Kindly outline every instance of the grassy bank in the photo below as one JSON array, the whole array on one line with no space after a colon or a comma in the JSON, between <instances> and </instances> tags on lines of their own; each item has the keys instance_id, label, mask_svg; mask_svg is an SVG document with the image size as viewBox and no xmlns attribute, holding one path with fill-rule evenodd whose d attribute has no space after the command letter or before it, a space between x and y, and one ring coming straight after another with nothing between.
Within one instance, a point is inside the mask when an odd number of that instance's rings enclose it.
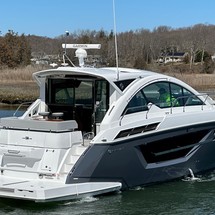
<instances>
[{"instance_id":1,"label":"grassy bank","mask_svg":"<svg viewBox=\"0 0 215 215\"><path fill-rule=\"evenodd\" d=\"M32 76L33 73L40 70L46 69L45 67L39 66L28 66L28 67L17 69L4 69L0 70L0 103L13 104L19 104L28 101L34 101L39 95L39 90L37 84L33 81ZM172 76L173 76L185 82L200 91L207 90L215 91L215 74L196 74L174 73L173 72L166 74Z\"/></svg>"},{"instance_id":2,"label":"grassy bank","mask_svg":"<svg viewBox=\"0 0 215 215\"><path fill-rule=\"evenodd\" d=\"M39 90L36 84L32 81L19 81L1 82L0 80L0 103L13 104L18 104L29 101L34 101L39 95Z\"/></svg>"},{"instance_id":3,"label":"grassy bank","mask_svg":"<svg viewBox=\"0 0 215 215\"><path fill-rule=\"evenodd\" d=\"M39 95L39 89L37 85L34 81L32 77L32 74L37 71L44 69L44 67L38 66L28 66L28 67L16 69L1 69L0 72L0 103L13 104L19 104L28 101L34 101Z\"/></svg>"},{"instance_id":4,"label":"grassy bank","mask_svg":"<svg viewBox=\"0 0 215 215\"><path fill-rule=\"evenodd\" d=\"M208 90L215 91L215 74L183 74L175 73L177 74L172 73L170 74L166 74L175 77L183 81L197 90L204 91L204 90Z\"/></svg>"}]
</instances>

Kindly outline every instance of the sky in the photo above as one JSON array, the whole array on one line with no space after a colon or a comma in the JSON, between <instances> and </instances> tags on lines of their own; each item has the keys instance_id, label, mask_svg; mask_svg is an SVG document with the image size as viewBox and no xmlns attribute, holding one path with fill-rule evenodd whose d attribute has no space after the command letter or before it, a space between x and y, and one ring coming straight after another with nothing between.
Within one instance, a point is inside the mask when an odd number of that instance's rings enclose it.
<instances>
[{"instance_id":1,"label":"sky","mask_svg":"<svg viewBox=\"0 0 215 215\"><path fill-rule=\"evenodd\" d=\"M12 30L20 35L22 34L29 35L34 35L54 38L64 34L66 30L72 33L82 30L94 30L98 31L102 29L105 31L109 32L114 29L113 1L115 4L115 13L116 33L133 30L146 29L152 30L160 26L167 26L173 28L190 27L197 24L215 25L215 0L181 0L177 1L171 0L0 0L0 31L1 35L7 34L8 30Z\"/></svg>"}]
</instances>

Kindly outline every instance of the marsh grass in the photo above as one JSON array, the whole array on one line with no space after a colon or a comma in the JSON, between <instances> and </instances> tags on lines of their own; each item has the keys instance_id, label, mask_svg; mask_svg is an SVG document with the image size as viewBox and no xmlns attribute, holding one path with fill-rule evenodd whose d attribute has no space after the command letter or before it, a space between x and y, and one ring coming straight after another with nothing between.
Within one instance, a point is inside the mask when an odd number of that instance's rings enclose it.
<instances>
[{"instance_id":1,"label":"marsh grass","mask_svg":"<svg viewBox=\"0 0 215 215\"><path fill-rule=\"evenodd\" d=\"M42 66L34 66L30 65L22 68L11 69L5 68L0 70L0 81L3 82L12 82L23 81L21 82L29 81L33 81L32 76L33 73L40 70L46 69L46 67Z\"/></svg>"},{"instance_id":2,"label":"marsh grass","mask_svg":"<svg viewBox=\"0 0 215 215\"><path fill-rule=\"evenodd\" d=\"M27 101L34 101L39 95L39 90L37 85L34 81L32 77L33 73L40 70L45 69L43 66L28 66L23 68L11 69L5 68L0 70L0 102L9 104L20 103Z\"/></svg>"},{"instance_id":3,"label":"marsh grass","mask_svg":"<svg viewBox=\"0 0 215 215\"><path fill-rule=\"evenodd\" d=\"M214 91L215 89L215 74L190 74L170 73L166 75L169 75L175 77L183 81L197 90L210 90Z\"/></svg>"},{"instance_id":4,"label":"marsh grass","mask_svg":"<svg viewBox=\"0 0 215 215\"><path fill-rule=\"evenodd\" d=\"M37 86L34 82L23 82L19 81L21 82L10 82L4 83L6 82L0 83L0 102L3 103L11 104L22 103L28 101L34 101L39 95L39 90Z\"/></svg>"},{"instance_id":5,"label":"marsh grass","mask_svg":"<svg viewBox=\"0 0 215 215\"><path fill-rule=\"evenodd\" d=\"M21 103L27 101L33 101L38 98L39 94L39 90L37 85L34 81L32 77L33 73L40 70L47 69L47 67L41 66L28 66L24 68L13 69L9 69L5 68L0 70L0 103L14 104ZM215 91L215 74L199 74L195 73L191 74L187 73L177 73L171 72L166 74L177 78L185 82L190 85L196 89L201 91L206 90Z\"/></svg>"}]
</instances>

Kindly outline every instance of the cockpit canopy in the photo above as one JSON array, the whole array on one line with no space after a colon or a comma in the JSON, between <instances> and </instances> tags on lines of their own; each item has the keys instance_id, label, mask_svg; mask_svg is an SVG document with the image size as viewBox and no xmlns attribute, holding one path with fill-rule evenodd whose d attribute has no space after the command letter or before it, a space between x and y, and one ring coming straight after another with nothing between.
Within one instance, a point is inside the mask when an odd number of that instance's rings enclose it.
<instances>
[{"instance_id":1,"label":"cockpit canopy","mask_svg":"<svg viewBox=\"0 0 215 215\"><path fill-rule=\"evenodd\" d=\"M157 81L142 88L133 96L123 112L123 114L129 114L137 112L142 111L148 110L148 104L151 103L155 105L160 108L178 107L183 106L203 105L204 103L199 97L184 87L179 85L180 84L173 83L166 81Z\"/></svg>"}]
</instances>

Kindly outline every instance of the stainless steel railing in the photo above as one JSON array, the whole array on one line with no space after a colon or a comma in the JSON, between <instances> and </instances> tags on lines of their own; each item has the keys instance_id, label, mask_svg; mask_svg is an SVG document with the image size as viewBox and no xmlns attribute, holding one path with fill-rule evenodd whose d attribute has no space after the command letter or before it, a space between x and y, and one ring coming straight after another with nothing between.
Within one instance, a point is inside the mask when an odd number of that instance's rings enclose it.
<instances>
[{"instance_id":1,"label":"stainless steel railing","mask_svg":"<svg viewBox=\"0 0 215 215\"><path fill-rule=\"evenodd\" d=\"M207 101L208 101L208 104L212 106L214 106L215 104L215 100L214 100L210 97L213 96L215 97L215 93L200 93L202 94L185 96L180 96L176 98L171 102L167 103L163 106L162 104L164 104L163 102L159 102L153 103L151 102L146 105L131 107L127 108L123 113L120 118L119 122L119 126L121 126L122 119L123 119L125 115L138 112L147 111L146 114L146 120L148 117L148 115L153 106L157 106L157 107L162 109L166 108L170 108L170 114L174 113L173 112L173 108L179 107L183 107L183 112L186 112L186 108L192 106L199 106L203 111ZM196 97L196 101L195 99Z\"/></svg>"}]
</instances>

